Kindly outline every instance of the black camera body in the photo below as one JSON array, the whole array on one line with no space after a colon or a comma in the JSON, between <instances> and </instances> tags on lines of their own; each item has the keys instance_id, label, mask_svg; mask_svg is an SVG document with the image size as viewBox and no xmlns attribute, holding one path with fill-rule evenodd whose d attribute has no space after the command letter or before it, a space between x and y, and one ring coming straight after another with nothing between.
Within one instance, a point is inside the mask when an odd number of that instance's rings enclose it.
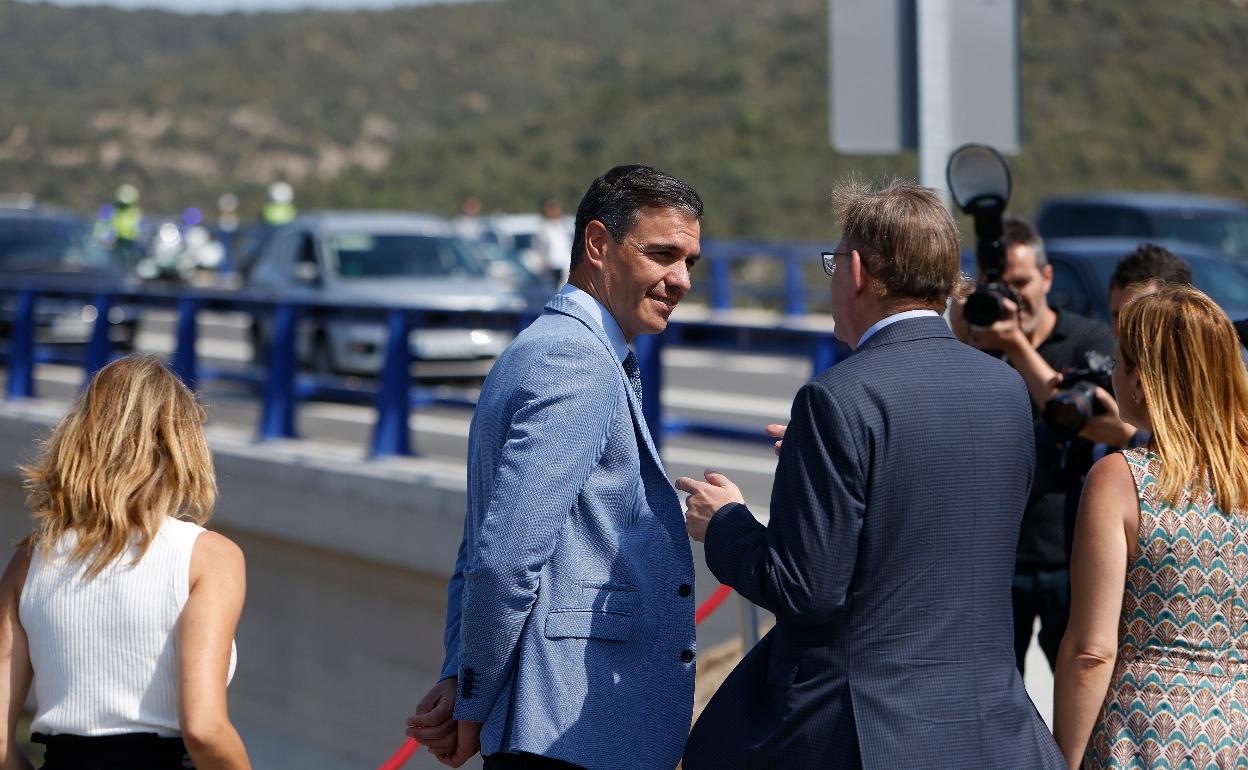
<instances>
[{"instance_id":1,"label":"black camera body","mask_svg":"<svg viewBox=\"0 0 1248 770\"><path fill-rule=\"evenodd\" d=\"M1072 436L1082 430L1091 417L1105 413L1105 409L1096 397L1096 387L1101 388L1112 394L1112 358L1100 354L1090 353L1086 367L1063 371L1062 381L1058 386L1060 392L1046 402L1043 411L1043 418L1047 426L1058 435Z\"/></svg>"},{"instance_id":2,"label":"black camera body","mask_svg":"<svg viewBox=\"0 0 1248 770\"><path fill-rule=\"evenodd\" d=\"M1017 295L1002 282L998 280L990 280L978 284L973 292L968 296L964 309L964 317L971 326L987 327L1006 316L1004 301L1008 300L1017 304Z\"/></svg>"}]
</instances>

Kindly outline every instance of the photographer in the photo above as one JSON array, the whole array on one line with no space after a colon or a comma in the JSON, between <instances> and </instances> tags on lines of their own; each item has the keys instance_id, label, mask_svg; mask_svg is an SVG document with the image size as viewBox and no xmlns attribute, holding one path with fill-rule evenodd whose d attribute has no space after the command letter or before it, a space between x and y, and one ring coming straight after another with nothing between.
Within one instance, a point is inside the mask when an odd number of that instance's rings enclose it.
<instances>
[{"instance_id":1,"label":"photographer","mask_svg":"<svg viewBox=\"0 0 1248 770\"><path fill-rule=\"evenodd\" d=\"M1109 282L1108 304L1116 337L1117 321L1120 310L1127 302L1156 292L1166 285L1192 285L1192 270L1186 262L1165 248L1155 244L1143 243L1133 252L1123 257L1117 264ZM1089 418L1080 435L1094 442L1113 447L1135 447L1147 444L1149 437L1146 431L1141 431L1120 419L1116 402L1111 394L1099 388L1097 398L1105 412Z\"/></svg>"},{"instance_id":2,"label":"photographer","mask_svg":"<svg viewBox=\"0 0 1248 770\"><path fill-rule=\"evenodd\" d=\"M1033 424L1036 447L1036 472L1031 496L1021 524L1013 589L1016 660L1021 672L1036 616L1042 621L1038 641L1050 664L1054 664L1069 612L1069 581L1065 526L1067 505L1076 506L1084 478L1092 462L1093 443L1085 438L1057 433L1042 420L1043 407L1059 389L1057 373L1067 369L1107 373L1107 363L1112 360L1114 344L1111 329L1102 322L1049 306L1047 299L1054 273L1046 258L1042 240L1032 225L1018 218L1007 218L1004 223L1005 266L999 280L1018 297L1001 301L1002 318L988 327L969 326L963 314L965 297L956 300L951 310L951 324L958 339L982 350L1004 357L1021 375L1033 400Z\"/></svg>"}]
</instances>

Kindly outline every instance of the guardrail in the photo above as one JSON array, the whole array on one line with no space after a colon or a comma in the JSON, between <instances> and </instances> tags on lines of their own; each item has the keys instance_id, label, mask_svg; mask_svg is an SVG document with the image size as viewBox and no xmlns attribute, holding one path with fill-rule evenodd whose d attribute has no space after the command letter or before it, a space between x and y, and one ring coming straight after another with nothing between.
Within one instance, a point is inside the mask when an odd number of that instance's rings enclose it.
<instances>
[{"instance_id":1,"label":"guardrail","mask_svg":"<svg viewBox=\"0 0 1248 770\"><path fill-rule=\"evenodd\" d=\"M5 393L9 399L35 396L35 363L49 361L81 364L87 379L116 355L110 336L110 310L117 306L171 308L178 312L171 366L192 389L209 380L241 381L261 389L261 407L257 435L259 440L296 438L296 411L300 401L311 398L372 403L377 408L370 454L375 457L413 454L408 423L412 408L434 403L472 408L476 403L465 397L447 396L413 384L413 365L419 372L420 362L412 360L409 333L421 328L485 328L517 333L536 318L538 311L449 311L425 308L321 302L299 302L243 291L207 290L126 290L58 287L54 284L0 280L0 298L10 298L9 339L4 358L9 370ZM703 321L671 323L663 335L640 335L634 342L644 385L643 409L657 446L669 435L690 434L759 442L771 442L760 431L709 421L665 417L661 398L663 378L662 350L673 346L808 356L815 372L824 370L849 351L830 332L788 325L762 326ZM296 348L296 335L300 322L327 323L340 320L373 321L388 328L382 369L374 387L347 386L345 379L301 374ZM202 366L196 351L199 313L206 311L242 312L267 321L273 330L267 362L242 370L225 370ZM37 306L43 299L79 300L95 308L92 331L79 360L36 344Z\"/></svg>"},{"instance_id":2,"label":"guardrail","mask_svg":"<svg viewBox=\"0 0 1248 770\"><path fill-rule=\"evenodd\" d=\"M810 305L812 281L807 280L807 273L822 272L820 252L833 248L827 244L808 242L787 242L711 238L702 240L702 256L710 271L708 292L710 306L717 310L735 309L738 296L762 300L778 300L784 315L798 316L807 314ZM734 266L761 259L777 262L781 265L780 282L774 287L733 282L732 273ZM819 282L816 288L826 299L827 287L826 282ZM699 286L695 285L695 294L702 292Z\"/></svg>"},{"instance_id":3,"label":"guardrail","mask_svg":"<svg viewBox=\"0 0 1248 770\"><path fill-rule=\"evenodd\" d=\"M693 295L705 297L709 306L716 310L737 309L743 299L774 306L786 315L797 316L806 315L812 305L826 304L826 282L809 282L809 275L822 274L819 252L833 248L830 243L752 239L704 238L701 242L703 262L709 274L709 280L695 283ZM251 225L229 232L214 229L213 233L225 250L219 269L223 274L235 271L242 251L241 244L260 242L267 228L260 225ZM777 264L778 270L773 281L760 280L734 281L732 273L760 260Z\"/></svg>"}]
</instances>

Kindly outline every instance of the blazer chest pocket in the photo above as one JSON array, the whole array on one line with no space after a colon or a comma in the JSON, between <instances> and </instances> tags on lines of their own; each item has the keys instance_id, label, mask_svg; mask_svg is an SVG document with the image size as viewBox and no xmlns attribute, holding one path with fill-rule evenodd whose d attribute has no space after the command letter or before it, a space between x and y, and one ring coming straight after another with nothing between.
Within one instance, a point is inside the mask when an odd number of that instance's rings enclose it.
<instances>
[{"instance_id":1,"label":"blazer chest pocket","mask_svg":"<svg viewBox=\"0 0 1248 770\"><path fill-rule=\"evenodd\" d=\"M636 592L632 586L588 581L578 583L579 595L575 607L549 610L545 621L544 634L548 639L579 638L621 641L630 638L634 624L634 607Z\"/></svg>"}]
</instances>

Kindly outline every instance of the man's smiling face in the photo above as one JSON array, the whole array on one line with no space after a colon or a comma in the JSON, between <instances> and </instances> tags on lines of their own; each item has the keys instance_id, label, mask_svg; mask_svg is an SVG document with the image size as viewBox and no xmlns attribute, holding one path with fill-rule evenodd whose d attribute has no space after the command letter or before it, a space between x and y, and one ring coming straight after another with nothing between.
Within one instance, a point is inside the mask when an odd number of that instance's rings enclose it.
<instances>
[{"instance_id":1,"label":"man's smiling face","mask_svg":"<svg viewBox=\"0 0 1248 770\"><path fill-rule=\"evenodd\" d=\"M618 244L608 238L603 269L603 301L630 343L638 334L660 333L665 329L672 311L691 287L691 271L700 256L700 222L683 211L672 208L644 207L638 211L634 225Z\"/></svg>"}]
</instances>

